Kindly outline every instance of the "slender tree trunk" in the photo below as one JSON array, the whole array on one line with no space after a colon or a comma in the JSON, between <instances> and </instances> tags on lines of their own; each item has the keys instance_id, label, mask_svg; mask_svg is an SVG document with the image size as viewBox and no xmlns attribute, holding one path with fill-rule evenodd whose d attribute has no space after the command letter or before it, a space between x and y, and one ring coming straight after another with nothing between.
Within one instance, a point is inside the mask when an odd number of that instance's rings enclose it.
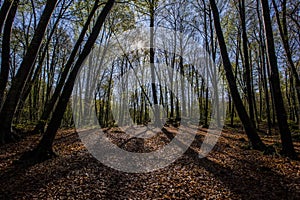
<instances>
[{"instance_id":1,"label":"slender tree trunk","mask_svg":"<svg viewBox=\"0 0 300 200\"><path fill-rule=\"evenodd\" d=\"M107 126L109 126L109 122L110 118L109 118L110 116L109 115L111 111L111 95L112 81L114 69L114 64L112 64L111 70L110 72L108 84L107 97L106 105L105 120L107 122L105 122Z\"/></svg>"},{"instance_id":2,"label":"slender tree trunk","mask_svg":"<svg viewBox=\"0 0 300 200\"><path fill-rule=\"evenodd\" d=\"M203 102L204 92L205 86L205 82L204 78L201 77L201 81L200 96L199 108L200 110L200 119L199 117L200 121L201 126L202 125L204 120L203 119Z\"/></svg>"},{"instance_id":3,"label":"slender tree trunk","mask_svg":"<svg viewBox=\"0 0 300 200\"><path fill-rule=\"evenodd\" d=\"M235 55L236 56L235 59L235 69L234 74L235 80L234 80L236 83L236 79L238 71L239 62L240 48L241 38L240 33L240 29L238 30L237 39L237 45ZM231 120L230 122L232 128L234 126L234 122L235 108L234 103L232 100L232 106L230 112L231 110ZM229 91L230 93L230 88Z\"/></svg>"},{"instance_id":4,"label":"slender tree trunk","mask_svg":"<svg viewBox=\"0 0 300 200\"><path fill-rule=\"evenodd\" d=\"M267 74L267 69L265 59L265 46L263 38L262 27L261 15L260 10L260 5L258 0L256 6L257 15L259 22L259 41L258 41L260 45L259 48L259 52L262 71L262 79L265 96L266 108L267 120L268 126L268 130L267 134L271 135L272 133L272 128L271 111L270 100L268 87Z\"/></svg>"},{"instance_id":5,"label":"slender tree trunk","mask_svg":"<svg viewBox=\"0 0 300 200\"><path fill-rule=\"evenodd\" d=\"M76 79L77 75L80 71L82 65L84 61L91 51L94 45L102 27L106 18L113 6L116 0L108 0L108 1L101 12L97 19L90 35L87 41L84 46L84 47L75 64L66 82L61 96L58 101L57 106L56 106L46 131L43 135L41 140L37 147L26 155L23 157L32 159L36 161L41 161L46 159L50 157L54 154L52 149L52 145L57 131L60 125L70 97L71 96Z\"/></svg>"},{"instance_id":6,"label":"slender tree trunk","mask_svg":"<svg viewBox=\"0 0 300 200\"><path fill-rule=\"evenodd\" d=\"M155 65L155 57L154 38L154 22L155 12L154 1L156 0L152 0L150 3L150 59L151 73L151 77L152 85L151 83L152 89L153 100L154 112L154 125L157 126L160 124L160 113L158 105L158 101L156 84Z\"/></svg>"},{"instance_id":7,"label":"slender tree trunk","mask_svg":"<svg viewBox=\"0 0 300 200\"><path fill-rule=\"evenodd\" d=\"M180 57L180 61L179 65L180 71L181 76L180 77L181 95L182 101L181 99L182 111L181 117L186 117L187 115L186 105L187 103L186 104L185 94L186 96L185 91L184 80L185 79L181 78L185 76L184 72L183 59L181 55Z\"/></svg>"},{"instance_id":8,"label":"slender tree trunk","mask_svg":"<svg viewBox=\"0 0 300 200\"><path fill-rule=\"evenodd\" d=\"M282 145L282 153L291 157L295 157L296 155L293 144L292 140L291 135L287 121L287 117L285 109L281 91L280 80L278 70L277 59L275 51L273 35L272 27L271 23L269 5L267 0L261 0L262 12L263 16L264 28L266 44L267 56L270 69L271 73L270 76L270 80L272 87L274 97L274 101L277 117L281 137Z\"/></svg>"},{"instance_id":9,"label":"slender tree trunk","mask_svg":"<svg viewBox=\"0 0 300 200\"><path fill-rule=\"evenodd\" d=\"M68 60L57 85L52 96L45 106L44 110L41 115L41 117L34 130L34 132L39 133L44 133L44 129L47 121L48 120L50 115L59 96L64 85L66 79L68 75L80 46L89 27L91 21L95 13L99 6L99 0L96 0L93 8L90 13L84 26L80 34L78 39L75 44L70 56L69 56Z\"/></svg>"},{"instance_id":10,"label":"slender tree trunk","mask_svg":"<svg viewBox=\"0 0 300 200\"><path fill-rule=\"evenodd\" d=\"M250 119L244 106L238 91L234 76L232 71L232 67L229 59L225 42L223 34L221 27L218 9L216 5L215 0L210 0L211 9L212 9L215 27L217 36L219 43L221 53L224 67L226 76L229 86L232 97L234 103L239 116L245 129L247 135L253 148L260 150L264 150L266 148L264 144L259 137L251 119Z\"/></svg>"},{"instance_id":11,"label":"slender tree trunk","mask_svg":"<svg viewBox=\"0 0 300 200\"><path fill-rule=\"evenodd\" d=\"M267 116L268 130L268 134L272 135L272 124L271 115L270 100L268 86L267 81L267 77L265 61L264 55L265 54L261 55L262 59L262 63L263 79L264 89L265 93L266 109Z\"/></svg>"},{"instance_id":12,"label":"slender tree trunk","mask_svg":"<svg viewBox=\"0 0 300 200\"><path fill-rule=\"evenodd\" d=\"M243 0L239 0L239 10L242 28L242 37L243 43L242 41L243 47L244 63L245 71L246 87L247 99L249 107L250 119L251 119L254 126L255 126L253 103L252 91L251 82L251 73L249 60L248 49L248 39L246 29L245 9L245 1Z\"/></svg>"},{"instance_id":13,"label":"slender tree trunk","mask_svg":"<svg viewBox=\"0 0 300 200\"><path fill-rule=\"evenodd\" d=\"M0 122L1 120L0 129L0 139L2 144L7 142L11 140L11 130L13 117L15 113L21 96L24 90L24 87L29 79L29 75L33 69L35 61L41 45L44 34L48 25L48 23L56 6L57 0L48 0L33 37L25 55L18 71L12 82L12 85L7 95L7 97L0 112Z\"/></svg>"},{"instance_id":14,"label":"slender tree trunk","mask_svg":"<svg viewBox=\"0 0 300 200\"><path fill-rule=\"evenodd\" d=\"M173 79L174 79L175 61L175 54L173 54L171 64L172 70L169 74L169 79L171 80L170 87L170 116L171 122L173 122L175 114L174 113L174 95L173 91L174 87L174 83Z\"/></svg>"},{"instance_id":15,"label":"slender tree trunk","mask_svg":"<svg viewBox=\"0 0 300 200\"><path fill-rule=\"evenodd\" d=\"M290 84L289 91L290 89L290 94L292 101L292 110L294 118L296 118L296 121L298 124L300 119L299 118L298 112L299 114L299 107L297 107L297 102L295 92L295 88L293 76L292 77L290 73L290 82L289 86Z\"/></svg>"},{"instance_id":16,"label":"slender tree trunk","mask_svg":"<svg viewBox=\"0 0 300 200\"><path fill-rule=\"evenodd\" d=\"M2 44L2 51L1 64L0 83L0 110L4 98L4 94L7 83L8 82L10 65L10 46L12 27L13 23L16 13L18 6L19 0L16 0L10 10L5 24L4 29Z\"/></svg>"},{"instance_id":17,"label":"slender tree trunk","mask_svg":"<svg viewBox=\"0 0 300 200\"><path fill-rule=\"evenodd\" d=\"M14 1L12 0L5 0L1 8L0 13L0 34L2 31L3 26L5 22L5 21L7 18L8 13L9 13Z\"/></svg>"},{"instance_id":18,"label":"slender tree trunk","mask_svg":"<svg viewBox=\"0 0 300 200\"><path fill-rule=\"evenodd\" d=\"M287 19L286 10L286 0L283 0L282 3L282 20L280 20L279 12L276 4L275 0L272 0L274 7L276 15L277 22L279 29L280 35L283 45L287 59L288 63L295 80L296 86L296 90L298 102L299 106L300 104L300 80L299 75L297 71L297 69L292 59L292 54L291 49L289 43L287 26L286 17ZM296 113L298 114L298 120L300 117L300 113ZM300 122L299 124L299 129L300 127Z\"/></svg>"},{"instance_id":19,"label":"slender tree trunk","mask_svg":"<svg viewBox=\"0 0 300 200\"><path fill-rule=\"evenodd\" d=\"M249 61L250 67L250 73L251 87L252 101L254 112L255 119L257 123L257 127L256 125L257 130L259 130L260 121L259 121L257 105L256 98L256 92L254 90L254 81L252 77L253 67L252 52L250 47L249 50L250 48L249 53L249 59L250 63Z\"/></svg>"},{"instance_id":20,"label":"slender tree trunk","mask_svg":"<svg viewBox=\"0 0 300 200\"><path fill-rule=\"evenodd\" d=\"M51 40L61 19L64 14L70 6L72 2L71 0L67 5L62 7L57 17L56 21L55 21L51 30L47 38L45 45L43 45L43 49L37 63L37 66L35 70L33 78L32 77L31 81L28 81L25 87L28 90L30 90L32 85L34 85L34 84L39 86L38 88L40 88L40 84L41 83L37 83L38 79L38 77L40 74L42 70L43 64L46 56L47 54L47 63L48 65L49 57L49 52L48 54L49 49L49 45L52 40ZM46 92L46 98L45 95L44 88L43 86L42 97L42 104L44 104L44 101L45 99L47 104L50 93ZM30 92L24 92L23 99L27 100L26 99L29 93ZM44 74L43 80L46 80L46 71ZM65 59L64 58L62 58L63 62L62 62L63 64ZM52 60L54 57L55 56L52 56ZM40 91L40 89L39 89L36 91Z\"/></svg>"}]
</instances>

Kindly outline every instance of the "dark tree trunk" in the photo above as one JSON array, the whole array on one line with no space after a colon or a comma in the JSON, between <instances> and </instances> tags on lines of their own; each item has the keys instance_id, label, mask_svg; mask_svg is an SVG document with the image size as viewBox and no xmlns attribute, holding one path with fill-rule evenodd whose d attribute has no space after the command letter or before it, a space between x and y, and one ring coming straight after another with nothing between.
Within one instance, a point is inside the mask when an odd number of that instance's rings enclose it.
<instances>
[{"instance_id":1,"label":"dark tree trunk","mask_svg":"<svg viewBox=\"0 0 300 200\"><path fill-rule=\"evenodd\" d=\"M270 16L270 12L268 2L267 0L261 0L263 18L265 34L266 46L268 61L271 73L270 76L270 82L272 86L271 88L273 92L275 108L281 137L282 147L282 153L286 155L291 157L295 157L296 155L293 144L292 140L291 135L287 121L287 117L282 96L280 84L280 80L278 71L277 58L275 52L273 34Z\"/></svg>"},{"instance_id":2,"label":"dark tree trunk","mask_svg":"<svg viewBox=\"0 0 300 200\"><path fill-rule=\"evenodd\" d=\"M106 126L104 127L108 127L111 128L109 127L110 115L109 115L111 112L111 97L112 81L114 69L114 64L113 62L111 69L109 77L108 84L107 95L106 104L105 109L106 107L105 116L105 124Z\"/></svg>"},{"instance_id":3,"label":"dark tree trunk","mask_svg":"<svg viewBox=\"0 0 300 200\"><path fill-rule=\"evenodd\" d=\"M235 54L236 54L235 57L236 55L235 62L235 69L234 73L235 81L236 83L236 79L238 71L239 58L240 52L239 54L240 50L240 46L241 40L240 31L239 29L237 36L237 46ZM231 113L231 118L230 122L232 128L234 124L234 117L235 113L234 102L232 102L232 107L230 111ZM229 91L230 93L230 88Z\"/></svg>"},{"instance_id":4,"label":"dark tree trunk","mask_svg":"<svg viewBox=\"0 0 300 200\"><path fill-rule=\"evenodd\" d=\"M2 31L3 26L5 22L5 21L7 18L8 13L9 13L14 1L12 0L5 0L1 8L0 13L0 34Z\"/></svg>"},{"instance_id":5,"label":"dark tree trunk","mask_svg":"<svg viewBox=\"0 0 300 200\"><path fill-rule=\"evenodd\" d=\"M242 123L253 148L256 149L260 150L264 150L266 147L259 137L255 128L251 120L248 115L246 110L244 106L238 91L234 76L232 71L232 67L229 59L225 42L223 34L221 27L218 9L214 0L210 0L211 7L213 14L214 22L217 36L219 43L221 53L224 67L226 76L229 86L232 98L239 116Z\"/></svg>"},{"instance_id":6,"label":"dark tree trunk","mask_svg":"<svg viewBox=\"0 0 300 200\"><path fill-rule=\"evenodd\" d=\"M292 54L291 49L289 44L288 35L287 25L286 18L286 0L283 0L282 3L282 21L280 18L278 9L275 1L273 0L272 0L275 10L277 22L279 29L280 35L283 45L287 59L288 63L295 80L296 86L296 90L298 102L300 105L300 80L299 75L297 71L297 69L292 59ZM300 114L297 113L298 115L297 119L299 119L300 118ZM300 129L300 125L299 123L299 127Z\"/></svg>"},{"instance_id":7,"label":"dark tree trunk","mask_svg":"<svg viewBox=\"0 0 300 200\"><path fill-rule=\"evenodd\" d=\"M38 122L34 130L34 132L39 133L44 133L44 129L47 121L55 105L63 87L66 79L68 75L80 46L89 27L91 21L95 13L99 6L99 0L96 0L93 8L91 11L83 28L80 34L78 39L75 44L64 69L62 73L58 83L51 98L50 99L46 104L43 112L42 113L41 117Z\"/></svg>"},{"instance_id":8,"label":"dark tree trunk","mask_svg":"<svg viewBox=\"0 0 300 200\"><path fill-rule=\"evenodd\" d=\"M252 90L251 83L251 74L249 58L248 51L248 41L246 29L245 9L245 4L244 0L239 0L239 10L242 28L243 51L244 59L245 74L246 84L247 102L248 100L250 119L251 119L254 126L255 127L254 113L253 104Z\"/></svg>"},{"instance_id":9,"label":"dark tree trunk","mask_svg":"<svg viewBox=\"0 0 300 200\"><path fill-rule=\"evenodd\" d=\"M265 58L265 46L263 38L262 29L262 24L260 10L259 1L257 1L256 7L257 15L259 22L259 44L260 42L259 51L259 56L261 64L262 72L262 78L263 86L265 94L266 109L268 128L268 132L267 132L270 136L272 133L272 128L271 111L270 100L267 79L267 72Z\"/></svg>"},{"instance_id":10,"label":"dark tree trunk","mask_svg":"<svg viewBox=\"0 0 300 200\"><path fill-rule=\"evenodd\" d=\"M258 112L256 98L256 93L254 91L254 81L252 77L253 67L252 53L251 48L248 49L250 49L249 53L249 57L250 71L251 77L250 75L251 79L251 87L252 101L254 112L255 119L257 123L257 127L256 125L257 130L259 130L259 125L260 121L258 116ZM254 122L255 124L255 121Z\"/></svg>"},{"instance_id":11,"label":"dark tree trunk","mask_svg":"<svg viewBox=\"0 0 300 200\"><path fill-rule=\"evenodd\" d=\"M18 71L12 82L12 85L7 95L7 97L0 112L0 119L1 123L0 128L0 139L2 144L7 142L10 140L11 134L12 121L21 96L23 92L25 86L29 78L29 75L33 69L35 61L41 45L44 34L48 25L48 23L56 6L57 0L48 0L35 32L30 44L25 55Z\"/></svg>"},{"instance_id":12,"label":"dark tree trunk","mask_svg":"<svg viewBox=\"0 0 300 200\"><path fill-rule=\"evenodd\" d=\"M180 71L181 77L180 75L181 87L181 98L182 98L181 102L182 108L182 112L181 116L184 117L188 116L187 115L186 104L185 95L186 95L185 93L184 80L185 79L181 78L185 76L184 72L183 59L182 55L181 57L180 55L180 61L179 65Z\"/></svg>"},{"instance_id":13,"label":"dark tree trunk","mask_svg":"<svg viewBox=\"0 0 300 200\"><path fill-rule=\"evenodd\" d=\"M299 111L299 107L297 107L297 102L295 92L295 88L293 75L292 77L290 73L290 85L289 89L292 103L291 102L292 106L293 120L296 120L297 123L299 123L299 118L300 116L298 115ZM297 119L294 119L295 118Z\"/></svg>"},{"instance_id":14,"label":"dark tree trunk","mask_svg":"<svg viewBox=\"0 0 300 200\"><path fill-rule=\"evenodd\" d=\"M9 76L10 62L10 46L12 27L13 23L18 6L19 0L16 0L10 10L5 24L3 36L2 45L1 69L0 78L0 110L4 97L5 90L8 80Z\"/></svg>"},{"instance_id":15,"label":"dark tree trunk","mask_svg":"<svg viewBox=\"0 0 300 200\"><path fill-rule=\"evenodd\" d=\"M159 126L160 122L160 113L158 105L158 101L156 84L155 63L155 57L154 38L154 20L155 13L154 0L150 2L150 59L151 73L151 77L152 85L151 83L153 99L154 113L154 122L155 126Z\"/></svg>"},{"instance_id":16,"label":"dark tree trunk","mask_svg":"<svg viewBox=\"0 0 300 200\"><path fill-rule=\"evenodd\" d=\"M76 78L78 73L80 72L81 66L86 58L89 54L99 34L103 24L106 18L113 6L116 0L109 0L104 7L97 19L90 35L87 41L84 46L84 47L75 64L67 80L63 89L62 94L58 101L57 105L54 111L46 131L37 147L30 153L31 157L37 161L41 161L49 158L49 155L53 155L52 145L57 131L60 125L70 97L72 93Z\"/></svg>"}]
</instances>

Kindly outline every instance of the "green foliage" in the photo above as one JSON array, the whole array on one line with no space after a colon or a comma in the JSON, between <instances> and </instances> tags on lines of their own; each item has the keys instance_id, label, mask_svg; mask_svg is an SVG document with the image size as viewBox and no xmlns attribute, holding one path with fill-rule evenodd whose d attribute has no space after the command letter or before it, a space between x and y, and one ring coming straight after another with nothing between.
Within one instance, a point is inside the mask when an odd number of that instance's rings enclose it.
<instances>
[{"instance_id":1,"label":"green foliage","mask_svg":"<svg viewBox=\"0 0 300 200\"><path fill-rule=\"evenodd\" d=\"M109 24L109 30L115 33L116 34L121 33L123 32L134 28L136 24L134 13L130 6L125 4L118 4L120 5L116 5L112 10L108 19L107 20L107 24Z\"/></svg>"}]
</instances>

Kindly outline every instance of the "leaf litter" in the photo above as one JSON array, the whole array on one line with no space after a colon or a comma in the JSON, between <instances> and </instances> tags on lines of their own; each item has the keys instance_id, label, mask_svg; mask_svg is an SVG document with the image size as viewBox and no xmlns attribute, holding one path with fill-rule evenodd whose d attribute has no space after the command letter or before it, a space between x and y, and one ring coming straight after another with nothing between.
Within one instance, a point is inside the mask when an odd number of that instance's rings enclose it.
<instances>
[{"instance_id":1,"label":"leaf litter","mask_svg":"<svg viewBox=\"0 0 300 200\"><path fill-rule=\"evenodd\" d=\"M193 144L183 156L167 167L148 173L133 174L118 171L108 167L93 158L81 142L76 132L72 129L59 131L53 148L60 156L32 166L14 162L27 150L34 147L39 139L39 135L30 135L18 142L0 147L0 177L1 181L0 190L0 199L300 199L300 162L276 154L264 156L262 152L245 148L247 144L245 135L228 129L223 132L212 152L206 158L200 159L196 155L201 145L201 141L206 133L205 129L199 130ZM115 128L105 130L105 132L111 141L128 151L141 152L150 152L160 148L171 141L162 132L153 137L142 141L144 145L140 146L140 140L128 138L125 133ZM278 143L278 136L262 136L265 143L270 144ZM300 143L295 141L296 152L300 153ZM172 132L172 128L167 128Z\"/></svg>"}]
</instances>

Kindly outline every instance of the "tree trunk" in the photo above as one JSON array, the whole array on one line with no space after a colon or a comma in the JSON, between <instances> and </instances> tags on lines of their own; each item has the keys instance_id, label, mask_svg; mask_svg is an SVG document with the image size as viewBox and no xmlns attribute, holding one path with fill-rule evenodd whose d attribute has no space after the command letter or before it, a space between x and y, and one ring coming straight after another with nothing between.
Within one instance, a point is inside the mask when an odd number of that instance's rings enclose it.
<instances>
[{"instance_id":1,"label":"tree trunk","mask_svg":"<svg viewBox=\"0 0 300 200\"><path fill-rule=\"evenodd\" d=\"M96 22L88 39L71 72L66 82L60 98L59 99L56 107L53 114L46 131L37 147L31 152L32 156L37 161L41 161L47 159L49 155L53 155L52 145L57 131L60 125L70 97L71 96L76 79L77 74L80 72L81 66L86 58L89 54L99 34L104 22L106 18L113 6L116 0L109 0L106 4L98 17Z\"/></svg>"},{"instance_id":2,"label":"tree trunk","mask_svg":"<svg viewBox=\"0 0 300 200\"><path fill-rule=\"evenodd\" d=\"M155 126L159 126L160 124L160 113L158 105L158 101L156 84L155 63L155 57L154 38L154 19L155 13L154 2L155 0L152 1L148 3L150 3L150 59L151 73L151 77L152 85L151 83L152 89L153 100L154 112L154 124Z\"/></svg>"},{"instance_id":3,"label":"tree trunk","mask_svg":"<svg viewBox=\"0 0 300 200\"><path fill-rule=\"evenodd\" d=\"M235 69L234 74L235 80L234 80L236 83L236 79L238 71L239 60L240 50L240 46L241 40L240 31L239 29L237 36L237 46L235 54L236 58L235 56ZM234 121L235 109L234 102L232 102L232 106L230 111L231 113L231 115L230 124L232 128L234 125ZM230 93L230 88L229 91Z\"/></svg>"},{"instance_id":4,"label":"tree trunk","mask_svg":"<svg viewBox=\"0 0 300 200\"><path fill-rule=\"evenodd\" d=\"M0 13L0 34L2 31L2 29L8 14L9 13L14 1L12 0L5 0L1 8Z\"/></svg>"},{"instance_id":5,"label":"tree trunk","mask_svg":"<svg viewBox=\"0 0 300 200\"><path fill-rule=\"evenodd\" d=\"M246 83L247 101L248 101L250 118L251 119L254 126L255 127L254 113L253 104L252 90L251 83L251 73L249 60L248 49L248 41L246 29L245 9L245 1L243 0L239 0L239 10L242 28L243 51L244 59L245 75Z\"/></svg>"},{"instance_id":6,"label":"tree trunk","mask_svg":"<svg viewBox=\"0 0 300 200\"><path fill-rule=\"evenodd\" d=\"M36 58L38 53L49 21L56 6L57 0L48 0L35 32L30 44L25 55L18 71L15 77L12 82L12 85L7 95L7 97L0 112L0 119L1 123L0 128L0 139L2 144L8 142L11 138L11 130L13 117L16 111L19 101L24 89L24 87L29 78L29 75L33 69Z\"/></svg>"},{"instance_id":7,"label":"tree trunk","mask_svg":"<svg viewBox=\"0 0 300 200\"><path fill-rule=\"evenodd\" d=\"M261 63L262 73L262 78L263 86L265 94L266 110L268 127L268 131L267 134L271 135L272 133L272 128L271 111L270 100L268 88L267 73L265 58L265 46L263 38L262 29L262 24L260 10L259 1L257 1L256 7L257 15L259 22L259 41L258 41L260 45L259 48L259 58Z\"/></svg>"},{"instance_id":8,"label":"tree trunk","mask_svg":"<svg viewBox=\"0 0 300 200\"><path fill-rule=\"evenodd\" d=\"M288 37L288 33L286 19L286 0L283 0L282 3L282 11L283 17L282 15L282 20L280 20L279 13L276 3L274 0L272 0L274 7L276 15L277 22L279 29L280 35L283 45L287 59L288 63L295 80L296 86L296 90L299 106L300 104L300 80L299 75L297 71L297 69L292 59L292 54L291 49L289 43ZM298 120L300 117L300 113L296 113L298 114ZM300 125L299 123L299 127L300 129Z\"/></svg>"},{"instance_id":9,"label":"tree trunk","mask_svg":"<svg viewBox=\"0 0 300 200\"><path fill-rule=\"evenodd\" d=\"M186 103L187 105L185 97L186 95L185 93L184 78L181 78L185 76L183 62L183 58L181 55L180 58L179 68L181 76L180 75L181 95L182 101L181 99L182 110L181 117L185 117L187 116Z\"/></svg>"},{"instance_id":10,"label":"tree trunk","mask_svg":"<svg viewBox=\"0 0 300 200\"><path fill-rule=\"evenodd\" d=\"M221 27L218 9L216 5L215 0L210 0L211 7L213 14L214 22L217 36L219 43L221 53L224 67L226 76L229 86L232 98L239 116L242 123L253 148L256 149L260 150L264 150L266 147L259 137L255 128L251 120L248 115L246 110L244 106L238 91L234 76L232 70L232 66L229 59L225 42L223 34Z\"/></svg>"},{"instance_id":11,"label":"tree trunk","mask_svg":"<svg viewBox=\"0 0 300 200\"><path fill-rule=\"evenodd\" d=\"M268 2L267 0L261 0L262 12L263 16L264 28L266 44L267 56L270 69L271 72L270 77L270 82L272 86L271 88L273 91L275 108L281 137L282 145L282 153L286 155L291 157L295 157L296 155L293 144L292 140L291 135L287 121L287 117L285 109L281 91L280 80L278 71L277 58L275 52L273 34L270 16L270 12Z\"/></svg>"},{"instance_id":12,"label":"tree trunk","mask_svg":"<svg viewBox=\"0 0 300 200\"><path fill-rule=\"evenodd\" d=\"M68 60L57 85L52 96L45 106L45 108L34 130L34 132L39 133L44 133L44 129L47 121L48 120L50 115L59 96L63 87L68 74L71 68L77 53L88 29L91 21L95 13L99 6L99 0L96 0L93 8L90 13L84 26L80 34L78 39L75 44L70 56L69 56Z\"/></svg>"},{"instance_id":13,"label":"tree trunk","mask_svg":"<svg viewBox=\"0 0 300 200\"><path fill-rule=\"evenodd\" d=\"M13 23L18 6L19 0L16 0L13 4L12 8L10 9L4 29L2 44L1 70L0 77L0 110L4 97L5 90L8 80L9 76L10 62L10 46L12 27Z\"/></svg>"}]
</instances>

